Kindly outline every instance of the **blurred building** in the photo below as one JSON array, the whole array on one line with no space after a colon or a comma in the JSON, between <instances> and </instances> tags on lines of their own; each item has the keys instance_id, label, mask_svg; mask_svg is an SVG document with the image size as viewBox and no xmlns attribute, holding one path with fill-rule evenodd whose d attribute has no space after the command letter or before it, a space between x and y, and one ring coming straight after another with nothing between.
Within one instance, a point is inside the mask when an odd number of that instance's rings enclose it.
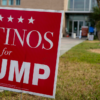
<instances>
[{"instance_id":1,"label":"blurred building","mask_svg":"<svg viewBox=\"0 0 100 100\"><path fill-rule=\"evenodd\" d=\"M63 29L62 34L66 34L66 33L70 35L73 33L76 33L77 37L79 36L79 33L83 25L84 26L90 26L91 23L89 21L89 16L91 12L92 14L92 8L97 5L96 0L0 0L0 6L3 7L9 7L24 8L42 9L57 10L64 10L64 16L63 25Z\"/></svg>"},{"instance_id":2,"label":"blurred building","mask_svg":"<svg viewBox=\"0 0 100 100\"><path fill-rule=\"evenodd\" d=\"M92 14L93 7L96 6L97 6L97 4L96 0L65 0L64 4L65 18L65 28L67 28L67 32L65 30L65 33L67 33L70 35L73 33L76 33L77 38L79 35L80 29L81 31L82 26L90 26L91 24L89 20L89 16L91 12Z\"/></svg>"}]
</instances>

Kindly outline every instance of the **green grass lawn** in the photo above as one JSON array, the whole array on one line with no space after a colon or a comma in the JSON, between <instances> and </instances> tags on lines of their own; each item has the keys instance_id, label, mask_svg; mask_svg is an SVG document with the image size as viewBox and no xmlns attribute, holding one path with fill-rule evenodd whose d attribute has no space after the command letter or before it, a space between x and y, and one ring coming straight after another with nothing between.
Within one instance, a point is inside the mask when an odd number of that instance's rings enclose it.
<instances>
[{"instance_id":1,"label":"green grass lawn","mask_svg":"<svg viewBox=\"0 0 100 100\"><path fill-rule=\"evenodd\" d=\"M63 56L60 57L59 68L57 82L56 96L55 100L100 100L100 54L91 52L88 50L93 49L100 49L100 43L98 42L90 42L86 41L74 47L63 55ZM0 100L20 100L20 95L21 94L12 92L5 91L2 93L0 93ZM27 94L23 94L23 100L54 100L52 99L44 98L42 97L29 95Z\"/></svg>"}]
</instances>

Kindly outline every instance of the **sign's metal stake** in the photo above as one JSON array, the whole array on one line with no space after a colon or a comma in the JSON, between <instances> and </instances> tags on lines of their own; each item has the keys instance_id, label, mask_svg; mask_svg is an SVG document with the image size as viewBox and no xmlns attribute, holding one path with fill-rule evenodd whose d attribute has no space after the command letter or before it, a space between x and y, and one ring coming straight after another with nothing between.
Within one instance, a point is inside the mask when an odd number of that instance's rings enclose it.
<instances>
[{"instance_id":1,"label":"sign's metal stake","mask_svg":"<svg viewBox=\"0 0 100 100\"><path fill-rule=\"evenodd\" d=\"M22 100L22 91L21 93L20 100Z\"/></svg>"}]
</instances>

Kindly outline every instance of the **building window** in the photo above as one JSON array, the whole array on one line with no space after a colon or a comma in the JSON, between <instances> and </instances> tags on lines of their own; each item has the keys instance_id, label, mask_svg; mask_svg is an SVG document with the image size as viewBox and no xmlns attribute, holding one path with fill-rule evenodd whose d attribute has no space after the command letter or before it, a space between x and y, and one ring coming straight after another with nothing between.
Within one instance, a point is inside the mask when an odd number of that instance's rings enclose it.
<instances>
[{"instance_id":1,"label":"building window","mask_svg":"<svg viewBox=\"0 0 100 100\"><path fill-rule=\"evenodd\" d=\"M2 0L2 5L7 5L7 0Z\"/></svg>"},{"instance_id":2,"label":"building window","mask_svg":"<svg viewBox=\"0 0 100 100\"><path fill-rule=\"evenodd\" d=\"M69 0L68 5L69 12L70 11L91 11L94 6L97 6L97 1L95 0Z\"/></svg>"},{"instance_id":3,"label":"building window","mask_svg":"<svg viewBox=\"0 0 100 100\"><path fill-rule=\"evenodd\" d=\"M13 5L13 0L9 0L9 5Z\"/></svg>"},{"instance_id":4,"label":"building window","mask_svg":"<svg viewBox=\"0 0 100 100\"><path fill-rule=\"evenodd\" d=\"M73 7L74 1L73 0L69 0L68 7L70 11L73 11Z\"/></svg>"},{"instance_id":5,"label":"building window","mask_svg":"<svg viewBox=\"0 0 100 100\"><path fill-rule=\"evenodd\" d=\"M74 11L84 11L84 1L86 0L74 0Z\"/></svg>"},{"instance_id":6,"label":"building window","mask_svg":"<svg viewBox=\"0 0 100 100\"><path fill-rule=\"evenodd\" d=\"M89 5L90 1L89 0L85 0L85 11L89 11Z\"/></svg>"},{"instance_id":7,"label":"building window","mask_svg":"<svg viewBox=\"0 0 100 100\"><path fill-rule=\"evenodd\" d=\"M16 0L16 5L20 5L20 0Z\"/></svg>"}]
</instances>

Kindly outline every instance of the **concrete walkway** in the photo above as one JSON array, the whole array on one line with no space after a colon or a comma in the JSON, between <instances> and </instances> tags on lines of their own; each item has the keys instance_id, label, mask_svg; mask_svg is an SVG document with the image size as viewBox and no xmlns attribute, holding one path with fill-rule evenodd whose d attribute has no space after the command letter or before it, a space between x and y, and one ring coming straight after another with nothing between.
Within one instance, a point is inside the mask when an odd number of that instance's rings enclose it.
<instances>
[{"instance_id":1,"label":"concrete walkway","mask_svg":"<svg viewBox=\"0 0 100 100\"><path fill-rule=\"evenodd\" d=\"M70 37L66 37L64 38L61 39L60 54L60 57L62 55L73 47L82 42L86 40L86 38L80 39L78 38L74 39Z\"/></svg>"}]
</instances>

